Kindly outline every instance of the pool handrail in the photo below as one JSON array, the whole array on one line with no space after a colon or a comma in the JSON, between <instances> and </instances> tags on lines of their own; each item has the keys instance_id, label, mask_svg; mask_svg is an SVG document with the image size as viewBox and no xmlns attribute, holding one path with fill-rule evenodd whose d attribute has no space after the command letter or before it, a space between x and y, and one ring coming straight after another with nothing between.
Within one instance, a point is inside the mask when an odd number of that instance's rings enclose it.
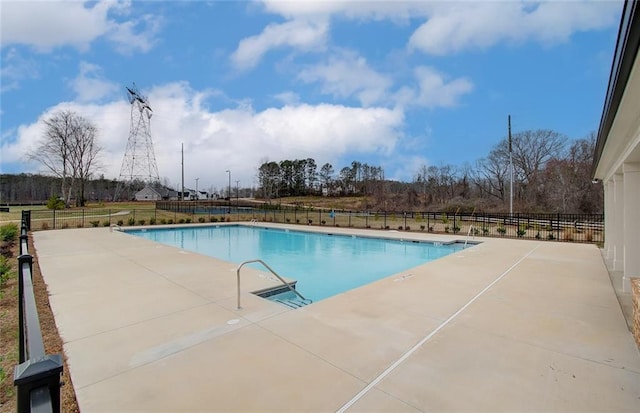
<instances>
[{"instance_id":1,"label":"pool handrail","mask_svg":"<svg viewBox=\"0 0 640 413\"><path fill-rule=\"evenodd\" d=\"M475 239L475 231L474 233L473 230L474 228L475 227L471 224L469 228L469 230L467 236L465 240L464 246L466 249L469 239L473 231L473 236L474 241Z\"/></svg>"},{"instance_id":2,"label":"pool handrail","mask_svg":"<svg viewBox=\"0 0 640 413\"><path fill-rule=\"evenodd\" d=\"M306 298L299 293L291 284L287 282L268 265L264 261L260 259L253 259L242 262L238 267L236 271L237 275L237 308L238 310L242 309L240 302L240 271L242 267L246 264L255 263L260 263L281 281L284 286L285 286L299 297L306 302L312 303L312 300Z\"/></svg>"}]
</instances>

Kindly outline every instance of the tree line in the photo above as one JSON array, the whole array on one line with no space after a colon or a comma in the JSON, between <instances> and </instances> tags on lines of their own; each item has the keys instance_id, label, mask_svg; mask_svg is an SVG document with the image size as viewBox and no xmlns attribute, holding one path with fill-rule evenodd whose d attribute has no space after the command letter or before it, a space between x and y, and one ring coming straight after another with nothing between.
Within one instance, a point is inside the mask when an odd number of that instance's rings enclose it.
<instances>
[{"instance_id":1,"label":"tree line","mask_svg":"<svg viewBox=\"0 0 640 413\"><path fill-rule=\"evenodd\" d=\"M576 140L569 140L566 136L551 130L538 129L515 133L510 142L506 137L490 149L488 155L472 164L457 166L451 164L422 166L415 173L411 183L386 180L383 167L355 161L336 172L332 164L326 163L318 169L314 158L278 161L264 161L258 168L258 196L268 200L289 196L323 195L328 196L365 196L361 208L379 210L476 210L509 212L511 167L513 164L513 194L514 212L602 213L603 207L603 192L601 183L592 183L590 174L595 146L595 134Z\"/></svg>"},{"instance_id":2,"label":"tree line","mask_svg":"<svg viewBox=\"0 0 640 413\"><path fill-rule=\"evenodd\" d=\"M603 207L603 192L601 183L593 184L590 179L596 138L594 132L582 139L570 140L567 136L551 130L540 129L518 132L510 139L505 138L492 147L487 155L474 163L458 166L449 164L420 166L409 183L386 179L384 168L355 160L337 170L328 162L319 167L313 158L263 162L257 169L258 187L257 196L269 200L283 197L316 195L331 196L363 196L360 209L397 211L456 210L470 211L474 209L485 211L507 212L512 197L516 212L602 213ZM45 132L34 151L28 154L29 158L40 163L50 172L51 176L25 174L0 176L0 202L41 201L53 196L61 197L67 206L73 198L77 206L82 206L86 200L107 200L116 192L118 181L103 178L92 179L98 167L98 159L101 149L97 141L97 127L73 111L61 111L45 120ZM144 182L133 182L122 199L131 199L133 193L144 186ZM513 174L513 195L509 192Z\"/></svg>"},{"instance_id":3,"label":"tree line","mask_svg":"<svg viewBox=\"0 0 640 413\"><path fill-rule=\"evenodd\" d=\"M279 162L269 161L264 162L258 167L259 196L268 199L290 196L329 195L335 196L360 195L369 195L375 192L375 188L384 181L384 172L381 166L372 166L355 161L349 166L343 167L335 177L334 167L330 163L326 163L318 170L315 160L311 158L306 159L284 160Z\"/></svg>"}]
</instances>

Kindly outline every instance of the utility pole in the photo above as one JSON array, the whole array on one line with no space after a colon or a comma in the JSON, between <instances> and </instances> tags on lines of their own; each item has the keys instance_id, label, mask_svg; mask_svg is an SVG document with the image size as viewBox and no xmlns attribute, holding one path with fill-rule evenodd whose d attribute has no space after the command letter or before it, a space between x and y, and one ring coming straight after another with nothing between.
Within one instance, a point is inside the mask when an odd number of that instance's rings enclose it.
<instances>
[{"instance_id":1,"label":"utility pole","mask_svg":"<svg viewBox=\"0 0 640 413\"><path fill-rule=\"evenodd\" d=\"M198 184L198 182L200 178L195 178L195 187L196 197L196 201L200 200L199 199Z\"/></svg>"},{"instance_id":2,"label":"utility pole","mask_svg":"<svg viewBox=\"0 0 640 413\"><path fill-rule=\"evenodd\" d=\"M236 180L236 205L238 208L239 204L239 180Z\"/></svg>"},{"instance_id":3,"label":"utility pole","mask_svg":"<svg viewBox=\"0 0 640 413\"><path fill-rule=\"evenodd\" d=\"M181 160L182 158L181 165L182 174L181 181L181 187L180 200L183 201L184 199L184 145L182 142L181 147Z\"/></svg>"},{"instance_id":4,"label":"utility pole","mask_svg":"<svg viewBox=\"0 0 640 413\"><path fill-rule=\"evenodd\" d=\"M231 172L230 170L226 170L226 171L228 174L228 205L229 209L228 212L230 215L231 211Z\"/></svg>"},{"instance_id":5,"label":"utility pole","mask_svg":"<svg viewBox=\"0 0 640 413\"><path fill-rule=\"evenodd\" d=\"M514 174L512 154L512 146L511 123L511 118L508 114L508 145L509 153L510 175L510 216L513 217L513 180Z\"/></svg>"}]
</instances>

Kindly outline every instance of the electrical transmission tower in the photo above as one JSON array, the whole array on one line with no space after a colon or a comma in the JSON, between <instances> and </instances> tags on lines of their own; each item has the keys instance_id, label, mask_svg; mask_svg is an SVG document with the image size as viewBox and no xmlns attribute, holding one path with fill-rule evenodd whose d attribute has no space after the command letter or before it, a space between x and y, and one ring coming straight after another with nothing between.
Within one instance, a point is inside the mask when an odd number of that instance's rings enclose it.
<instances>
[{"instance_id":1,"label":"electrical transmission tower","mask_svg":"<svg viewBox=\"0 0 640 413\"><path fill-rule=\"evenodd\" d=\"M132 183L137 182L156 183L160 181L150 130L150 120L153 113L147 98L140 93L134 84L131 88L127 87L128 98L131 105L131 120L129 136L121 168L114 200L118 200L125 186L130 191ZM132 198L129 193L128 199Z\"/></svg>"}]
</instances>

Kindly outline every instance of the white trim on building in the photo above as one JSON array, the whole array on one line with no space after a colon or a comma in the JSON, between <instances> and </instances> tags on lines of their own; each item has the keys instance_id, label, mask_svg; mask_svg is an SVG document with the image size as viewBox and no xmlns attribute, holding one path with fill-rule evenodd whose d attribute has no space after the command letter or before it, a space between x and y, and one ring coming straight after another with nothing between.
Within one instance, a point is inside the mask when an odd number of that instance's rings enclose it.
<instances>
[{"instance_id":1,"label":"white trim on building","mask_svg":"<svg viewBox=\"0 0 640 413\"><path fill-rule=\"evenodd\" d=\"M609 84L597 141L593 174L594 179L602 181L604 188L605 232L604 257L609 270L623 272L623 291L630 291L630 278L640 276L640 59L638 53L640 42L640 13L637 1L625 1Z\"/></svg>"}]
</instances>

